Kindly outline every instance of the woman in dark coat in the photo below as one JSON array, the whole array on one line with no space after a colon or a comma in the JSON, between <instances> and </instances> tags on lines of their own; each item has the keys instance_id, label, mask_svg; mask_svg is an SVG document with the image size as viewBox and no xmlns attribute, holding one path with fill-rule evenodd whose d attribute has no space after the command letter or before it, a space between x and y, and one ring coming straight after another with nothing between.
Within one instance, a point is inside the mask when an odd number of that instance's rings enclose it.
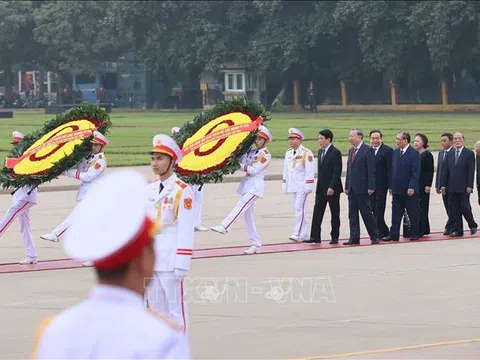
<instances>
[{"instance_id":1,"label":"woman in dark coat","mask_svg":"<svg viewBox=\"0 0 480 360\"><path fill-rule=\"evenodd\" d=\"M432 154L427 150L428 146L428 140L427 136L421 133L416 133L414 141L414 146L420 154L421 166L420 166L419 189L419 227L420 237L430 234L429 214L429 207L430 195L434 172L434 159Z\"/></svg>"}]
</instances>

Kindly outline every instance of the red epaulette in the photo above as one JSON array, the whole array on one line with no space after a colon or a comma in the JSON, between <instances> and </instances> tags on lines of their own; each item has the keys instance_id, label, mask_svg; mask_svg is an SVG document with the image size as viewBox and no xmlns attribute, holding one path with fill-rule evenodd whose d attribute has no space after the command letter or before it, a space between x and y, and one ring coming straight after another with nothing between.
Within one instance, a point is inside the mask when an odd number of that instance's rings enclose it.
<instances>
[{"instance_id":1,"label":"red epaulette","mask_svg":"<svg viewBox=\"0 0 480 360\"><path fill-rule=\"evenodd\" d=\"M178 185L183 189L187 187L188 185L182 181L180 180L176 180L176 184Z\"/></svg>"}]
</instances>

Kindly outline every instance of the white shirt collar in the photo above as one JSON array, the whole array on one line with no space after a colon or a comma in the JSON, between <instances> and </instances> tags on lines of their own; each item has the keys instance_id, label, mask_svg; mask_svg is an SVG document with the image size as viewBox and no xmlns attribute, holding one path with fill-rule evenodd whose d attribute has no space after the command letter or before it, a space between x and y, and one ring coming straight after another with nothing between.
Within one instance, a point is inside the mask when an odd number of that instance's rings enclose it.
<instances>
[{"instance_id":1,"label":"white shirt collar","mask_svg":"<svg viewBox=\"0 0 480 360\"><path fill-rule=\"evenodd\" d=\"M143 297L139 294L133 291L123 287L111 285L96 284L90 292L89 297L90 299L95 300L105 301L115 303L123 303L135 305L140 307L144 307L144 301Z\"/></svg>"},{"instance_id":2,"label":"white shirt collar","mask_svg":"<svg viewBox=\"0 0 480 360\"><path fill-rule=\"evenodd\" d=\"M324 152L325 154L332 145L332 143L331 143L325 148L324 147Z\"/></svg>"}]
</instances>

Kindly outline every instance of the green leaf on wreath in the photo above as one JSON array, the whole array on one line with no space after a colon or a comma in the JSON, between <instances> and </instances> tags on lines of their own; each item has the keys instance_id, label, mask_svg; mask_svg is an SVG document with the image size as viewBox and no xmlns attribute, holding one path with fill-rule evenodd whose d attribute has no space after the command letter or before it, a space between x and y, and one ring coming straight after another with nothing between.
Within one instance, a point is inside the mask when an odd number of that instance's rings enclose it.
<instances>
[{"instance_id":1,"label":"green leaf on wreath","mask_svg":"<svg viewBox=\"0 0 480 360\"><path fill-rule=\"evenodd\" d=\"M187 123L181 128L179 133L173 136L181 148L187 139L197 132L201 128L212 120L223 115L234 112L242 112L256 117L263 116L263 124L271 119L270 114L259 102L242 97L239 97L234 99L221 102L212 108L204 111L199 114L191 121ZM206 174L192 173L188 175L178 175L185 183L201 185L205 183L215 183L223 181L224 176L235 173L240 167L240 159L251 147L254 143L255 137L257 131L253 131L233 153L223 168Z\"/></svg>"},{"instance_id":2,"label":"green leaf on wreath","mask_svg":"<svg viewBox=\"0 0 480 360\"><path fill-rule=\"evenodd\" d=\"M32 133L25 135L24 139L17 145L12 148L7 157L12 158L19 158L23 153L27 149L47 133L68 122L83 118L88 118L97 120L100 124L97 130L106 136L112 124L109 116L105 109L93 104L80 104L80 105L56 116L57 117L46 122L42 128L37 130ZM34 188L44 183L49 182L61 175L64 172L75 166L91 152L90 138L85 138L81 144L75 146L72 154L60 160L44 175L18 175L12 176L12 170L5 167L0 171L0 184L5 189L11 188L15 189L20 187L27 186Z\"/></svg>"}]
</instances>

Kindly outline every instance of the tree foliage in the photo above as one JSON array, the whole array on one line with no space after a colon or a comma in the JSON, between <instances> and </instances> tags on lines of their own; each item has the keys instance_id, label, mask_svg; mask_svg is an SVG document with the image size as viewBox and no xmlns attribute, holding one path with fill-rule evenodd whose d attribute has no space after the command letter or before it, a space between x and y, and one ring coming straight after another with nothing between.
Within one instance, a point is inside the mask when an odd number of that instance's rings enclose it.
<instances>
[{"instance_id":1,"label":"tree foliage","mask_svg":"<svg viewBox=\"0 0 480 360\"><path fill-rule=\"evenodd\" d=\"M433 71L440 73L450 69L460 70L467 61L478 61L478 2L465 1L266 1L89 1L73 2L51 1L34 2L28 1L0 1L0 66L10 68L27 60L47 66L50 70L69 73L94 73L101 69L105 61L115 61L119 55L133 51L157 72L181 72L195 76L205 69L215 70L226 64L239 63L276 74L282 81L308 77L319 74L343 80L355 81L365 72L383 73L385 78L396 79L406 74Z\"/></svg>"}]
</instances>

